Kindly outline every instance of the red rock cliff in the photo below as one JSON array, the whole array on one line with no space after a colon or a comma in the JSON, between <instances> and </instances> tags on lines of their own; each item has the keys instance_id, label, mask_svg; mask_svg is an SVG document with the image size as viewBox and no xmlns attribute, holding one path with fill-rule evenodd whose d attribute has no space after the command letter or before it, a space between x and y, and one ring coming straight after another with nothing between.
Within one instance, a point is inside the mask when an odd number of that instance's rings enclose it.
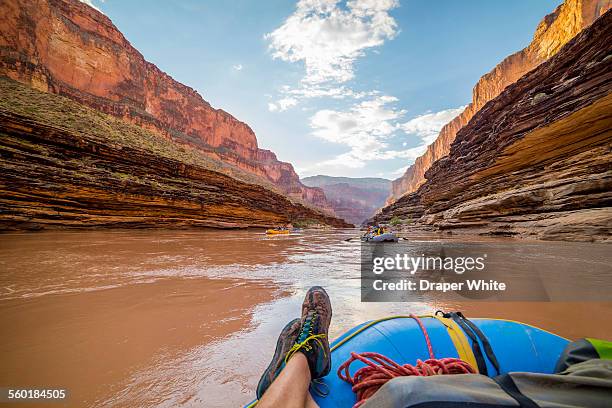
<instances>
[{"instance_id":1,"label":"red rock cliff","mask_svg":"<svg viewBox=\"0 0 612 408\"><path fill-rule=\"evenodd\" d=\"M128 42L107 16L76 0L1 0L0 10L3 17L0 23L0 74L30 85L37 89L62 95L94 108L156 131L176 141L193 145L211 156L268 179L289 196L302 199L324 209L330 208L321 189L307 187L301 184L291 164L278 161L274 153L258 148L256 136L249 126L220 109L214 109L194 90L176 81L149 62Z\"/></svg>"},{"instance_id":2,"label":"red rock cliff","mask_svg":"<svg viewBox=\"0 0 612 408\"><path fill-rule=\"evenodd\" d=\"M485 104L497 96L509 85L515 82L524 75L558 52L567 42L611 7L611 0L567 0L552 13L546 16L540 23L537 28L532 41L526 48L506 58L491 71L482 77L474 87L472 101L462 113L442 128L436 140L429 146L424 154L415 160L415 163L408 168L403 176L393 181L392 186L392 193L387 201L388 205L405 194L416 191L425 181L425 172L431 167L434 162L447 155L456 135Z\"/></svg>"},{"instance_id":3,"label":"red rock cliff","mask_svg":"<svg viewBox=\"0 0 612 408\"><path fill-rule=\"evenodd\" d=\"M208 157L196 149L175 143L159 134L57 95L39 91L11 79L0 77L0 195L0 230L11 230L59 228L125 228L202 226L223 228L264 227L290 223L324 224L340 227L350 226L343 221L289 200L257 176Z\"/></svg>"},{"instance_id":4,"label":"red rock cliff","mask_svg":"<svg viewBox=\"0 0 612 408\"><path fill-rule=\"evenodd\" d=\"M403 196L376 215L373 223L388 222L396 217L405 222L407 231L432 230L446 233L498 235L553 240L610 242L612 235L612 104L612 9L571 40L555 55L510 85L499 95L484 105L458 133L447 156L435 162L426 173L426 181L414 192Z\"/></svg>"}]
</instances>

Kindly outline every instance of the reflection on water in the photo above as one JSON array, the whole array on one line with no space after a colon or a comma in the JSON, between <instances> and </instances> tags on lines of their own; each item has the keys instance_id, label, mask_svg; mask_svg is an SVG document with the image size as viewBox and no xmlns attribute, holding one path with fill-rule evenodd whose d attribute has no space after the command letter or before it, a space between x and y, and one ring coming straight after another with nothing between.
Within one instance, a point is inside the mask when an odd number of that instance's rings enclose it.
<instances>
[{"instance_id":1,"label":"reflection on water","mask_svg":"<svg viewBox=\"0 0 612 408\"><path fill-rule=\"evenodd\" d=\"M288 320L298 316L302 295L314 283L328 288L334 308L331 333L332 337L363 321L392 314L427 313L436 309L463 310L472 316L510 318L535 324L569 337L589 336L612 337L608 327L600 325L600 314L610 315L612 307L610 303L481 303L429 301L408 303L360 303L360 248L358 240L345 242L355 231L312 232L272 238L253 231L143 231L51 232L32 234L8 234L0 236L0 323L5 330L0 350L0 384L13 386L54 385L70 388L72 405L115 406L237 406L251 399L259 374L272 354L277 334ZM499 262L523 270L547 268L571 272L579 268L581 276L600 276L610 266L608 245L487 240L477 243ZM416 254L442 244L439 238L421 237L410 243ZM447 250L460 252L467 242L444 240Z\"/></svg>"}]
</instances>

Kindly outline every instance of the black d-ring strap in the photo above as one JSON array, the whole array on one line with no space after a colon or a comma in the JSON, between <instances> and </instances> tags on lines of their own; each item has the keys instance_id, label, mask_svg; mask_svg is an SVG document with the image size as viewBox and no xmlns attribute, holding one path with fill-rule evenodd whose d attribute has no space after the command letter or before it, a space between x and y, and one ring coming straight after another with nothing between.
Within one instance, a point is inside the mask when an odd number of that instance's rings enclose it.
<instances>
[{"instance_id":1,"label":"black d-ring strap","mask_svg":"<svg viewBox=\"0 0 612 408\"><path fill-rule=\"evenodd\" d=\"M466 318L461 312L455 313L469 326L480 339L483 345L484 350L489 360L495 369L498 376L500 373L500 366L495 354L490 343L488 339L480 329L472 322Z\"/></svg>"},{"instance_id":2,"label":"black d-ring strap","mask_svg":"<svg viewBox=\"0 0 612 408\"><path fill-rule=\"evenodd\" d=\"M470 328L456 313L452 312L449 315L463 330L470 339L472 343L472 348L477 364L479 373L483 375L488 375L488 370L477 338Z\"/></svg>"},{"instance_id":3,"label":"black d-ring strap","mask_svg":"<svg viewBox=\"0 0 612 408\"><path fill-rule=\"evenodd\" d=\"M540 406L531 399L523 394L518 388L513 380L510 375L504 374L506 375L501 375L494 378L493 379L505 392L518 402L520 408L540 408Z\"/></svg>"}]
</instances>

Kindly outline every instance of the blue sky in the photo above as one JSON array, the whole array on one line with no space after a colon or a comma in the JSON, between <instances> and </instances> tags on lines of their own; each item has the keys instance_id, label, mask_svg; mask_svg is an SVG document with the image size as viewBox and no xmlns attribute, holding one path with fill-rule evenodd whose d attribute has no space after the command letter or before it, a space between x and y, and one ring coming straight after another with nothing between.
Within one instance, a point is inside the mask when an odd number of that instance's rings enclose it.
<instances>
[{"instance_id":1,"label":"blue sky","mask_svg":"<svg viewBox=\"0 0 612 408\"><path fill-rule=\"evenodd\" d=\"M109 16L130 42L150 61L179 81L197 90L212 106L224 109L251 126L257 135L260 147L274 151L281 160L291 162L301 176L320 174L357 177L374 176L397 178L435 137L440 127L454 117L471 99L471 90L477 80L505 57L528 44L539 21L559 4L561 0L519 0L505 1L483 0L446 1L386 0L303 0L161 1L91 0L96 7Z\"/></svg>"}]
</instances>

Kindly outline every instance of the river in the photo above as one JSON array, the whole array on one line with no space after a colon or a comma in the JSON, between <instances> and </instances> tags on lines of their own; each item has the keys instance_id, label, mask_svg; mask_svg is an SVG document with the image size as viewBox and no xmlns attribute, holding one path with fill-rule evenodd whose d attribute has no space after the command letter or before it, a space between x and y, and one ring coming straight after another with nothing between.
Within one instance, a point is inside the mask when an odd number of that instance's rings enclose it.
<instances>
[{"instance_id":1,"label":"river","mask_svg":"<svg viewBox=\"0 0 612 408\"><path fill-rule=\"evenodd\" d=\"M272 354L278 332L290 318L298 317L302 296L311 285L324 285L333 300L334 316L330 335L332 339L359 322L392 314L429 313L437 309L464 311L468 316L507 318L533 324L570 338L589 337L612 338L612 326L601 323L612 316L612 302L460 302L360 303L360 241L344 242L344 238L354 236L356 231L310 231L289 236L267 237L259 231L171 230L109 231L17 233L0 234L0 322L3 331L0 347L0 386L64 387L70 391L67 406L174 407L236 407L251 400L259 376ZM600 280L610 284L610 246L604 244L533 242L502 239L484 239L479 243L490 252L522 269L546 267ZM451 247L466 244L459 238L420 237L414 241L417 248L434 243Z\"/></svg>"}]
</instances>

